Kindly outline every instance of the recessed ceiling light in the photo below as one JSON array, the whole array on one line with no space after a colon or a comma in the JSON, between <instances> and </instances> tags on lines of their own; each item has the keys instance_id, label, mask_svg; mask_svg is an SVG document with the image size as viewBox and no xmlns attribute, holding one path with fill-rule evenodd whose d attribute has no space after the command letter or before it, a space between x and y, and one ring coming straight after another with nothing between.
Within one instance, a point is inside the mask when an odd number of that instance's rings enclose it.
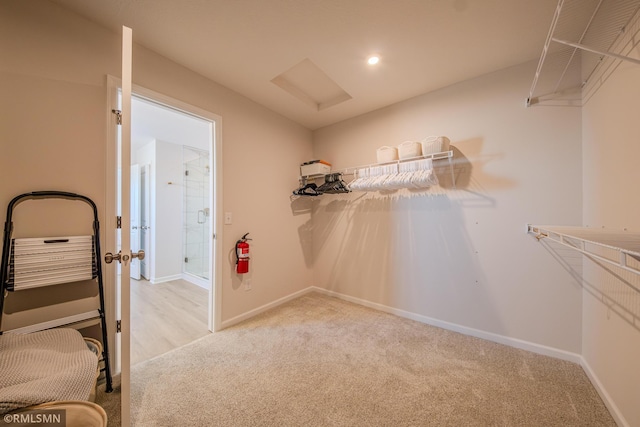
<instances>
[{"instance_id":1,"label":"recessed ceiling light","mask_svg":"<svg viewBox=\"0 0 640 427\"><path fill-rule=\"evenodd\" d=\"M367 61L369 65L374 65L378 63L380 59L378 56L370 56Z\"/></svg>"}]
</instances>

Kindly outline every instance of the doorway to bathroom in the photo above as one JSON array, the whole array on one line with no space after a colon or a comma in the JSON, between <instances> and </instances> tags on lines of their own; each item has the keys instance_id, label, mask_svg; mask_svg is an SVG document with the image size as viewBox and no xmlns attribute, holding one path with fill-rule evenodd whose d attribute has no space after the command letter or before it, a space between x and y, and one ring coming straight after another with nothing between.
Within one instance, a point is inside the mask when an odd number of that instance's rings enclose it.
<instances>
[{"instance_id":1,"label":"doorway to bathroom","mask_svg":"<svg viewBox=\"0 0 640 427\"><path fill-rule=\"evenodd\" d=\"M144 361L200 338L213 330L214 240L215 223L214 166L215 121L157 101L149 97L134 94L132 98L131 159L131 250L144 249L146 256L137 266L131 265L131 366Z\"/></svg>"}]
</instances>

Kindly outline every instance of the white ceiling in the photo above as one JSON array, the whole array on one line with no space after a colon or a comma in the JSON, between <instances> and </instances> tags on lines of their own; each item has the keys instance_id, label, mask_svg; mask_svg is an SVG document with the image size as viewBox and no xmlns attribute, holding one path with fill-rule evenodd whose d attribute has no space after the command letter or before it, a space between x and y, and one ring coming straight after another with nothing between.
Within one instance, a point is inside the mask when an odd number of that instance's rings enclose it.
<instances>
[{"instance_id":1,"label":"white ceiling","mask_svg":"<svg viewBox=\"0 0 640 427\"><path fill-rule=\"evenodd\" d=\"M131 138L132 152L136 152L141 147L153 141L158 140L175 144L184 145L206 151L210 150L210 146L212 135L212 124L208 121L138 97L132 97L132 117Z\"/></svg>"},{"instance_id":2,"label":"white ceiling","mask_svg":"<svg viewBox=\"0 0 640 427\"><path fill-rule=\"evenodd\" d=\"M120 34L122 24L132 28L134 41L311 129L315 129L480 75L539 58L558 0L136 0L52 0ZM321 110L286 91L270 81L306 59L312 62L352 98ZM365 60L374 53L381 57L379 65L369 66Z\"/></svg>"}]
</instances>

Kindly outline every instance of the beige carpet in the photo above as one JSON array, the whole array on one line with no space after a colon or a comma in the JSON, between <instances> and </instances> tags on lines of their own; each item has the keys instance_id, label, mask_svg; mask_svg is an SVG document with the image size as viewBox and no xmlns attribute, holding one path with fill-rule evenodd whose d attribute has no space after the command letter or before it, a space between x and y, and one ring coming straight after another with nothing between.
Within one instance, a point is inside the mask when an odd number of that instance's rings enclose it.
<instances>
[{"instance_id":1,"label":"beige carpet","mask_svg":"<svg viewBox=\"0 0 640 427\"><path fill-rule=\"evenodd\" d=\"M113 392L109 393L105 393L105 384L103 383L98 385L96 397L96 403L103 407L103 408L107 414L108 423L108 427L116 427L121 426L120 408L121 408L120 402L121 396L119 387L114 388Z\"/></svg>"},{"instance_id":2,"label":"beige carpet","mask_svg":"<svg viewBox=\"0 0 640 427\"><path fill-rule=\"evenodd\" d=\"M580 366L440 329L314 293L302 297L240 324L138 365L132 369L132 416L135 426L556 426L616 426Z\"/></svg>"}]
</instances>

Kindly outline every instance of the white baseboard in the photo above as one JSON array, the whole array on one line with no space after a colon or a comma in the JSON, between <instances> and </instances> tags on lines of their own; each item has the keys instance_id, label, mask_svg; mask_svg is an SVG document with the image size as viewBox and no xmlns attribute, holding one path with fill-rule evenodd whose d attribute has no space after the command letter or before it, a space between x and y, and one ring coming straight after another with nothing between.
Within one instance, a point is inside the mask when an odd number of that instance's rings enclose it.
<instances>
[{"instance_id":1,"label":"white baseboard","mask_svg":"<svg viewBox=\"0 0 640 427\"><path fill-rule=\"evenodd\" d=\"M418 314L376 303L320 288L313 287L313 291L335 297L367 307L433 326L498 343L539 354L556 358L580 364L582 360L581 355L574 353L526 341L472 328L444 321Z\"/></svg>"},{"instance_id":2,"label":"white baseboard","mask_svg":"<svg viewBox=\"0 0 640 427\"><path fill-rule=\"evenodd\" d=\"M3 333L26 334L62 326L73 327L77 329L80 329L100 322L100 314L98 310L94 310L90 312L81 313L69 316L40 323L17 328L3 331Z\"/></svg>"},{"instance_id":3,"label":"white baseboard","mask_svg":"<svg viewBox=\"0 0 640 427\"><path fill-rule=\"evenodd\" d=\"M310 287L281 298L272 302L227 320L223 321L221 325L221 329L227 328L257 315L263 312L297 298L317 289Z\"/></svg>"},{"instance_id":4,"label":"white baseboard","mask_svg":"<svg viewBox=\"0 0 640 427\"><path fill-rule=\"evenodd\" d=\"M497 334L463 326L380 304L317 287L312 286L257 308L228 320L222 322L223 329L247 319L284 303L311 292L316 292L377 310L448 330L483 339L527 351L568 361L582 365L583 360L581 355L563 350Z\"/></svg>"},{"instance_id":5,"label":"white baseboard","mask_svg":"<svg viewBox=\"0 0 640 427\"><path fill-rule=\"evenodd\" d=\"M623 427L632 427L626 420L613 400L599 379L586 360L581 356L581 365L590 381L598 393L618 426Z\"/></svg>"},{"instance_id":6,"label":"white baseboard","mask_svg":"<svg viewBox=\"0 0 640 427\"><path fill-rule=\"evenodd\" d=\"M158 277L150 279L150 283L153 284L158 284L168 282L170 281L182 279L182 274L177 274L175 275Z\"/></svg>"},{"instance_id":7,"label":"white baseboard","mask_svg":"<svg viewBox=\"0 0 640 427\"><path fill-rule=\"evenodd\" d=\"M210 290L210 280L206 279L186 273L183 273L181 276L182 279L188 282L198 286L206 290Z\"/></svg>"}]
</instances>

